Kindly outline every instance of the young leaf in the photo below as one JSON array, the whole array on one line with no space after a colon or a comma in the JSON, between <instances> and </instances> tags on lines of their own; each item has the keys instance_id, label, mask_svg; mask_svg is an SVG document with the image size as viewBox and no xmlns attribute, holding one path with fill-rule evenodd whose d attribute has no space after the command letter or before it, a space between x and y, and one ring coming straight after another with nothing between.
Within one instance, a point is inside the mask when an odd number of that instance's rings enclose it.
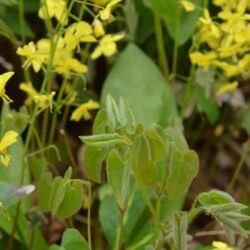
<instances>
[{"instance_id":1,"label":"young leaf","mask_svg":"<svg viewBox=\"0 0 250 250\"><path fill-rule=\"evenodd\" d=\"M60 177L56 177L52 185L51 192L49 198L50 210L53 216L56 214L64 198L65 194L65 181Z\"/></svg>"},{"instance_id":2,"label":"young leaf","mask_svg":"<svg viewBox=\"0 0 250 250\"><path fill-rule=\"evenodd\" d=\"M121 136L117 133L112 133L110 134L104 134L88 136L80 136L79 138L84 142L87 144L91 144L92 146L96 146L100 147L103 146L103 147L112 146L119 143L123 143L126 142L125 139L125 137Z\"/></svg>"},{"instance_id":3,"label":"young leaf","mask_svg":"<svg viewBox=\"0 0 250 250\"><path fill-rule=\"evenodd\" d=\"M112 150L109 154L108 156L107 163L107 169L108 181L110 184L114 193L117 202L119 206L123 209L125 205L126 202L129 189L130 175L130 167L129 162L125 159L122 158L116 150Z\"/></svg>"},{"instance_id":4,"label":"young leaf","mask_svg":"<svg viewBox=\"0 0 250 250\"><path fill-rule=\"evenodd\" d=\"M86 170L89 178L94 181L100 183L101 181L101 172L102 164L106 157L109 151L107 148L103 147L94 147L90 145L86 145L84 149L84 161Z\"/></svg>"},{"instance_id":5,"label":"young leaf","mask_svg":"<svg viewBox=\"0 0 250 250\"><path fill-rule=\"evenodd\" d=\"M61 219L63 219L71 217L73 215L81 208L83 199L83 189L82 184L78 181L74 181L72 182L68 182L65 186L65 193L64 198L58 209L57 214Z\"/></svg>"},{"instance_id":6,"label":"young leaf","mask_svg":"<svg viewBox=\"0 0 250 250\"><path fill-rule=\"evenodd\" d=\"M114 129L120 126L119 111L115 101L114 100L109 94L107 97L106 104L106 108L108 120L108 124Z\"/></svg>"},{"instance_id":7,"label":"young leaf","mask_svg":"<svg viewBox=\"0 0 250 250\"><path fill-rule=\"evenodd\" d=\"M233 198L227 193L220 191L214 190L207 193L202 193L198 196L198 200L202 206L205 212L213 216L223 227L229 239L233 244L235 240L235 235L237 234L242 236L246 238L248 237L248 233L244 229L241 224L241 222L246 221L250 221L250 216L244 215L241 210L246 208L246 206L242 204L235 202Z\"/></svg>"},{"instance_id":8,"label":"young leaf","mask_svg":"<svg viewBox=\"0 0 250 250\"><path fill-rule=\"evenodd\" d=\"M93 134L103 134L107 131L105 130L106 128L108 123L107 120L108 122L107 114L105 110L106 109L100 109L97 113L97 114L94 121L93 127L92 131L93 129Z\"/></svg>"},{"instance_id":9,"label":"young leaf","mask_svg":"<svg viewBox=\"0 0 250 250\"><path fill-rule=\"evenodd\" d=\"M173 239L175 247L175 249L182 250L188 250L188 239L187 230L188 226L187 219L187 213L185 212L178 212L173 215L172 222L172 229Z\"/></svg>"},{"instance_id":10,"label":"young leaf","mask_svg":"<svg viewBox=\"0 0 250 250\"><path fill-rule=\"evenodd\" d=\"M171 164L170 171L169 175L167 179L167 192L170 199L175 199L182 194L186 192L192 181L197 174L198 172L199 164L199 160L197 154L192 150L188 150L188 151L181 153L183 152L176 151L174 152L171 158Z\"/></svg>"},{"instance_id":11,"label":"young leaf","mask_svg":"<svg viewBox=\"0 0 250 250\"><path fill-rule=\"evenodd\" d=\"M121 126L126 129L127 129L128 132L133 133L135 128L135 120L133 115L127 103L124 98L120 97L119 104L119 111Z\"/></svg>"}]
</instances>

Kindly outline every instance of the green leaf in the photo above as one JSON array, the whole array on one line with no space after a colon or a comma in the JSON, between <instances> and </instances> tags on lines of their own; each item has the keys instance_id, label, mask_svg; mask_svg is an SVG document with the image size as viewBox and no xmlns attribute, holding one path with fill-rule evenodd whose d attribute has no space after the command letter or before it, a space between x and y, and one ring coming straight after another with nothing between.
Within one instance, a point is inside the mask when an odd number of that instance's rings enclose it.
<instances>
[{"instance_id":1,"label":"green leaf","mask_svg":"<svg viewBox=\"0 0 250 250\"><path fill-rule=\"evenodd\" d=\"M195 95L198 108L205 113L208 119L211 124L215 124L219 117L219 109L216 104L215 100L212 99L205 96L205 93L203 88L199 86L196 86L196 88Z\"/></svg>"},{"instance_id":2,"label":"green leaf","mask_svg":"<svg viewBox=\"0 0 250 250\"><path fill-rule=\"evenodd\" d=\"M100 202L99 212L99 216L102 230L104 233L110 246L110 249L113 249L115 244L116 236L116 232L118 228L120 219L119 209L117 205L114 197L110 187L108 185L110 192L108 192L104 195L103 196ZM99 194L104 188L108 188L105 184L100 190Z\"/></svg>"},{"instance_id":3,"label":"green leaf","mask_svg":"<svg viewBox=\"0 0 250 250\"><path fill-rule=\"evenodd\" d=\"M119 101L119 114L121 126L127 130L128 132L133 133L135 129L135 120L133 115L128 105L128 104L125 99L121 97Z\"/></svg>"},{"instance_id":4,"label":"green leaf","mask_svg":"<svg viewBox=\"0 0 250 250\"><path fill-rule=\"evenodd\" d=\"M120 127L119 111L115 101L111 96L112 95L108 95L106 101L106 109L108 121L108 124L113 128Z\"/></svg>"},{"instance_id":5,"label":"green leaf","mask_svg":"<svg viewBox=\"0 0 250 250\"><path fill-rule=\"evenodd\" d=\"M108 120L106 111L104 109L100 109L97 113L97 114L94 121L93 128L93 134L102 134L106 132L106 130L105 130L107 126L108 122L107 122Z\"/></svg>"},{"instance_id":6,"label":"green leaf","mask_svg":"<svg viewBox=\"0 0 250 250\"><path fill-rule=\"evenodd\" d=\"M51 192L49 198L50 210L53 216L56 214L60 206L63 201L65 194L65 184L64 180L60 177L56 177L52 185Z\"/></svg>"},{"instance_id":7,"label":"green leaf","mask_svg":"<svg viewBox=\"0 0 250 250\"><path fill-rule=\"evenodd\" d=\"M46 173L46 174L42 176L38 184L37 192L38 200L38 205L39 209L43 212L46 212L50 210L50 206L49 195L51 194L52 186L52 177L51 173Z\"/></svg>"},{"instance_id":8,"label":"green leaf","mask_svg":"<svg viewBox=\"0 0 250 250\"><path fill-rule=\"evenodd\" d=\"M67 228L63 234L62 239L61 246L56 245L52 245L50 248L50 250L90 250L89 246L87 242L83 236L79 233L79 231L73 228Z\"/></svg>"},{"instance_id":9,"label":"green leaf","mask_svg":"<svg viewBox=\"0 0 250 250\"><path fill-rule=\"evenodd\" d=\"M78 181L74 181L72 182L68 182L65 186L65 193L64 198L62 202L59 207L58 212L57 210L57 215L62 219L68 218L75 214L81 208L83 200L83 189L82 184Z\"/></svg>"},{"instance_id":10,"label":"green leaf","mask_svg":"<svg viewBox=\"0 0 250 250\"><path fill-rule=\"evenodd\" d=\"M119 206L123 209L126 203L127 198L129 189L130 177L130 165L128 160L121 157L117 151L116 150L112 150L109 154L107 160L107 171L108 181L110 184L114 193L117 202Z\"/></svg>"},{"instance_id":11,"label":"green leaf","mask_svg":"<svg viewBox=\"0 0 250 250\"><path fill-rule=\"evenodd\" d=\"M161 136L158 132L156 128L156 125L151 125L147 131L146 130L146 134L149 145L151 156L153 160L153 161L157 161L165 159L166 155L166 148L164 140L165 138L165 134L163 138Z\"/></svg>"},{"instance_id":12,"label":"green leaf","mask_svg":"<svg viewBox=\"0 0 250 250\"><path fill-rule=\"evenodd\" d=\"M170 199L175 199L186 192L194 178L197 175L199 166L199 160L197 154L193 150L189 150L183 153L176 151L174 152L171 158L171 164L170 171L169 175L167 179L167 192Z\"/></svg>"},{"instance_id":13,"label":"green leaf","mask_svg":"<svg viewBox=\"0 0 250 250\"><path fill-rule=\"evenodd\" d=\"M201 13L201 7L203 3L203 0L190 0L198 6L195 10L191 12L187 12L182 8L181 3L180 5L181 0L145 0L146 4L158 15L162 18L170 35L175 41L177 45L181 45L185 43L192 35L196 27L199 17Z\"/></svg>"},{"instance_id":14,"label":"green leaf","mask_svg":"<svg viewBox=\"0 0 250 250\"><path fill-rule=\"evenodd\" d=\"M118 133L111 133L109 134L104 134L88 136L80 136L79 138L84 142L87 144L91 144L90 145L99 147L103 146L105 147L114 145L120 143L122 143L126 142L124 137L119 135Z\"/></svg>"},{"instance_id":15,"label":"green leaf","mask_svg":"<svg viewBox=\"0 0 250 250\"><path fill-rule=\"evenodd\" d=\"M84 165L85 167L89 178L94 181L100 183L101 181L101 174L102 164L106 157L109 151L109 150L103 147L94 147L90 145L86 145L84 149Z\"/></svg>"},{"instance_id":16,"label":"green leaf","mask_svg":"<svg viewBox=\"0 0 250 250\"><path fill-rule=\"evenodd\" d=\"M151 59L141 50L134 44L130 43L120 55L105 81L101 97L101 102L104 104L108 95L109 94L113 96L116 101L121 97L125 98L129 105L137 123L141 123L146 126L147 126L154 122L159 123L164 126L174 123L178 116L177 114L177 110L174 96L170 88L166 82L161 72Z\"/></svg>"},{"instance_id":17,"label":"green leaf","mask_svg":"<svg viewBox=\"0 0 250 250\"><path fill-rule=\"evenodd\" d=\"M188 150L188 145L184 136L180 129L181 128L175 127L171 127L166 130L167 142L169 148L172 152L177 151L184 152Z\"/></svg>"},{"instance_id":18,"label":"green leaf","mask_svg":"<svg viewBox=\"0 0 250 250\"><path fill-rule=\"evenodd\" d=\"M234 243L236 234L240 235L243 237L247 238L248 234L243 227L241 223L244 221L250 221L250 217L242 213L242 210L248 206L235 202L234 200L230 195L221 191L213 190L206 193L202 193L198 196L198 200L205 212L213 216L223 227L225 231L228 238L233 245Z\"/></svg>"}]
</instances>

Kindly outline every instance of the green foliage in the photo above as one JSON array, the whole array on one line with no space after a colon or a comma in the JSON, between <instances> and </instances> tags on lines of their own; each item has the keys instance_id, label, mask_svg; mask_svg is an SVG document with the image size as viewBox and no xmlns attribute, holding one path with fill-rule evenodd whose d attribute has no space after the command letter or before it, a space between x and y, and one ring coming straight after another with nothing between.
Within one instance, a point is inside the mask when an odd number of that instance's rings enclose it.
<instances>
[{"instance_id":1,"label":"green foliage","mask_svg":"<svg viewBox=\"0 0 250 250\"><path fill-rule=\"evenodd\" d=\"M201 14L201 12L198 8L194 11L190 12L186 12L185 10L181 8L180 3L181 0L167 0L169 1L161 0L144 0L147 5L158 15L162 18L170 35L178 45L184 44L192 35L196 27L198 18ZM192 2L198 6L202 6L203 0L192 0Z\"/></svg>"},{"instance_id":2,"label":"green foliage","mask_svg":"<svg viewBox=\"0 0 250 250\"><path fill-rule=\"evenodd\" d=\"M141 123L146 127L152 123L156 122L163 126L171 125L177 122L178 118L177 110L174 96L169 86L168 86L161 73L152 60L141 50L134 44L130 43L120 55L105 81L102 93L101 102L104 104L109 93L117 102L120 97L124 97L130 106L135 118L136 122Z\"/></svg>"},{"instance_id":3,"label":"green foliage","mask_svg":"<svg viewBox=\"0 0 250 250\"><path fill-rule=\"evenodd\" d=\"M249 221L250 217L242 213L243 208L244 209L248 207L244 205L236 202L235 202L233 198L227 193L220 191L214 190L207 193L203 193L199 194L198 199L202 207L206 213L214 217L224 229L229 240L234 244L236 235L240 235L240 236L248 238L248 232L242 227L241 223L244 221Z\"/></svg>"},{"instance_id":4,"label":"green foliage","mask_svg":"<svg viewBox=\"0 0 250 250\"><path fill-rule=\"evenodd\" d=\"M49 250L90 250L89 246L87 242L84 238L79 232L79 231L73 228L67 228L63 234L61 244L60 246L53 244L55 245L50 246Z\"/></svg>"},{"instance_id":5,"label":"green foliage","mask_svg":"<svg viewBox=\"0 0 250 250\"><path fill-rule=\"evenodd\" d=\"M75 214L81 207L83 202L83 183L79 180L71 180L72 170L70 167L66 172L63 178L61 177L56 177L53 181L50 173L45 173L41 178L38 187L38 205L40 210L44 212L50 211L54 217L56 215L63 219L68 218Z\"/></svg>"}]
</instances>

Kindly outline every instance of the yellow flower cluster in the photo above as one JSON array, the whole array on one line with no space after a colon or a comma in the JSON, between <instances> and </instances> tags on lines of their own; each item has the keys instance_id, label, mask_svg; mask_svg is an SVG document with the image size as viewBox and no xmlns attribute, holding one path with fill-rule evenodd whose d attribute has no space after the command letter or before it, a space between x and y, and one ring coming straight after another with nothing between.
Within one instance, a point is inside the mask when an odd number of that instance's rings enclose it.
<instances>
[{"instance_id":1,"label":"yellow flower cluster","mask_svg":"<svg viewBox=\"0 0 250 250\"><path fill-rule=\"evenodd\" d=\"M213 0L214 5L216 5L222 9L218 14L216 18L211 18L209 11L205 8L203 15L199 20L199 26L198 37L200 42L207 45L208 50L201 52L197 51L190 53L190 58L192 63L206 69L210 66L217 68L223 72L227 78L234 78L238 76L245 76L250 74L249 67L250 69L250 14L247 13L250 9L250 0ZM232 86L227 86L228 90L236 89L238 83L232 82L225 85L232 84ZM225 92L218 89L219 94ZM224 89L225 84L221 84Z\"/></svg>"}]
</instances>

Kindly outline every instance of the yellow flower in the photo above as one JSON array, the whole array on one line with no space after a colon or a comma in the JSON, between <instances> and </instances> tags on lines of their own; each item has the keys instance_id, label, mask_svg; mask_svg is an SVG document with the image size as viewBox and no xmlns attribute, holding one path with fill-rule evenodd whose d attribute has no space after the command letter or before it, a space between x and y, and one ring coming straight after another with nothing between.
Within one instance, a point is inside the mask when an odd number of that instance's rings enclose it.
<instances>
[{"instance_id":1,"label":"yellow flower","mask_svg":"<svg viewBox=\"0 0 250 250\"><path fill-rule=\"evenodd\" d=\"M0 77L0 99L1 97L6 104L7 104L11 102L13 101L9 98L9 96L5 94L5 86L7 82L11 77L14 73L15 72L6 72L8 73L1 74Z\"/></svg>"},{"instance_id":2,"label":"yellow flower","mask_svg":"<svg viewBox=\"0 0 250 250\"><path fill-rule=\"evenodd\" d=\"M27 105L31 104L33 102L37 104L38 106L39 107L43 109L47 107L48 106L50 106L50 109L52 109L53 97L55 96L55 92L53 91L49 94L39 94L34 87L33 87L31 82L27 82L29 83L21 83L19 87L22 90L28 95L28 97L25 102L26 102Z\"/></svg>"},{"instance_id":3,"label":"yellow flower","mask_svg":"<svg viewBox=\"0 0 250 250\"><path fill-rule=\"evenodd\" d=\"M223 83L219 88L216 93L217 96L220 96L227 92L233 92L237 89L238 85L238 83L239 82L235 81L231 83Z\"/></svg>"},{"instance_id":4,"label":"yellow flower","mask_svg":"<svg viewBox=\"0 0 250 250\"><path fill-rule=\"evenodd\" d=\"M195 10L195 5L191 2L188 0L182 0L180 3L185 10L185 11L190 12Z\"/></svg>"},{"instance_id":5,"label":"yellow flower","mask_svg":"<svg viewBox=\"0 0 250 250\"><path fill-rule=\"evenodd\" d=\"M89 120L91 119L91 115L89 111L90 110L96 109L100 108L100 104L99 103L92 100L89 100L89 101L85 103L80 105L80 106L76 108L72 114L70 119L73 121L78 121L82 118L86 119L84 120Z\"/></svg>"},{"instance_id":6,"label":"yellow flower","mask_svg":"<svg viewBox=\"0 0 250 250\"><path fill-rule=\"evenodd\" d=\"M64 38L66 46L66 49L71 50L75 49L80 42L95 42L96 40L94 36L92 35L93 31L91 26L89 23L82 21L78 21L80 22L74 23L67 28Z\"/></svg>"},{"instance_id":7,"label":"yellow flower","mask_svg":"<svg viewBox=\"0 0 250 250\"><path fill-rule=\"evenodd\" d=\"M70 72L81 73L86 73L88 69L86 65L81 63L76 59L72 57L71 53L67 50L66 49L62 49L57 51L56 52L53 62L53 69L58 73L63 75L67 78L70 74Z\"/></svg>"},{"instance_id":8,"label":"yellow flower","mask_svg":"<svg viewBox=\"0 0 250 250\"><path fill-rule=\"evenodd\" d=\"M205 42L212 48L216 48L219 44L219 43L221 36L221 32L219 28L218 29L218 25L213 22L208 11L208 9L206 9L205 8L203 17L200 17L199 20L199 32L200 40L201 42Z\"/></svg>"},{"instance_id":9,"label":"yellow flower","mask_svg":"<svg viewBox=\"0 0 250 250\"><path fill-rule=\"evenodd\" d=\"M108 20L112 17L111 16L112 7L118 3L122 1L123 0L111 0L106 6L105 8L99 11L100 18L103 20Z\"/></svg>"},{"instance_id":10,"label":"yellow flower","mask_svg":"<svg viewBox=\"0 0 250 250\"><path fill-rule=\"evenodd\" d=\"M67 15L67 8L65 0L42 0L43 3L38 12L38 16L43 19L48 19L54 17L60 22L64 24L67 24L68 20Z\"/></svg>"},{"instance_id":11,"label":"yellow flower","mask_svg":"<svg viewBox=\"0 0 250 250\"><path fill-rule=\"evenodd\" d=\"M204 54L200 52L193 52L189 54L190 59L192 63L200 66L206 68L214 62L212 61L216 58L216 54L213 52L209 52L205 54Z\"/></svg>"},{"instance_id":12,"label":"yellow flower","mask_svg":"<svg viewBox=\"0 0 250 250\"><path fill-rule=\"evenodd\" d=\"M101 56L102 55L106 55L104 56L109 57L116 53L117 49L116 43L114 42L121 40L124 36L124 34L120 34L114 35L109 34L107 35L106 35L101 39L99 44L92 53L91 56L92 59L95 59Z\"/></svg>"},{"instance_id":13,"label":"yellow flower","mask_svg":"<svg viewBox=\"0 0 250 250\"><path fill-rule=\"evenodd\" d=\"M102 23L99 19L95 19L97 20L94 20L93 25L93 30L95 37L100 37L104 35L105 35L105 31L103 27Z\"/></svg>"},{"instance_id":14,"label":"yellow flower","mask_svg":"<svg viewBox=\"0 0 250 250\"><path fill-rule=\"evenodd\" d=\"M226 243L218 241L213 241L212 245L213 247L213 249L211 250L233 250L233 248L229 247Z\"/></svg>"},{"instance_id":15,"label":"yellow flower","mask_svg":"<svg viewBox=\"0 0 250 250\"><path fill-rule=\"evenodd\" d=\"M43 63L44 63L46 58L45 55L44 55L37 53L37 49L34 43L35 42L31 42L27 45L23 45L25 46L23 48L19 47L16 52L19 55L24 56L27 58L23 65L24 68L26 69L32 65L33 68L35 72L41 71L40 70L41 68Z\"/></svg>"},{"instance_id":16,"label":"yellow flower","mask_svg":"<svg viewBox=\"0 0 250 250\"><path fill-rule=\"evenodd\" d=\"M10 161L11 157L8 153L7 155L7 150L9 146L17 141L17 138L18 134L14 131L11 130L4 134L3 138L0 141L0 163L1 163L6 167L8 166Z\"/></svg>"}]
</instances>

